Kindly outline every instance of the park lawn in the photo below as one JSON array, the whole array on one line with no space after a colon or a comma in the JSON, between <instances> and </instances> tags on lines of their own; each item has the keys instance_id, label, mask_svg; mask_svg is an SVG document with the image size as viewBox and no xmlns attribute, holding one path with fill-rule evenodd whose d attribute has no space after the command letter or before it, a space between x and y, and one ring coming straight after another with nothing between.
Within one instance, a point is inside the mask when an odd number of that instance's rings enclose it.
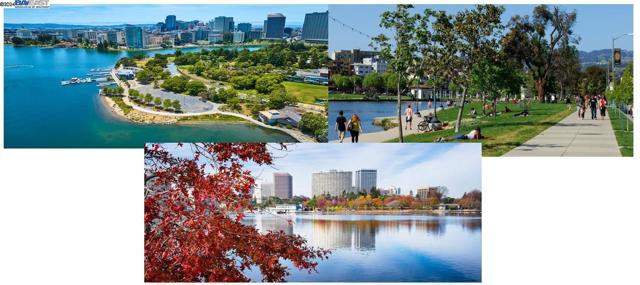
<instances>
[{"instance_id":1,"label":"park lawn","mask_svg":"<svg viewBox=\"0 0 640 285\"><path fill-rule=\"evenodd\" d=\"M328 89L326 86L286 81L282 83L286 89L287 94L295 96L299 102L303 103L312 104L320 104L317 102L322 101L327 99Z\"/></svg>"},{"instance_id":2,"label":"park lawn","mask_svg":"<svg viewBox=\"0 0 640 285\"><path fill-rule=\"evenodd\" d=\"M473 103L465 105L462 127L460 133L468 133L477 126L481 126L482 135L486 138L481 140L464 140L459 142L482 142L483 156L500 156L534 137L549 127L554 125L561 120L575 111L573 107L570 109L564 104L550 104L532 103L529 109L529 117L514 117L513 115L520 112L521 108L515 104L507 104L513 112L501 114L495 117L482 116L482 107L481 103ZM410 135L405 137L405 142L432 142L439 137L450 137L454 136L453 128L446 130L428 133ZM438 118L442 121L449 123L450 125L454 123L459 109L458 107L454 107L438 112ZM479 114L478 118L473 119L468 116L470 108L474 107ZM506 103L498 103L497 111L503 111ZM424 110L420 113L425 114L432 110L426 111Z\"/></svg>"},{"instance_id":3,"label":"park lawn","mask_svg":"<svg viewBox=\"0 0 640 285\"><path fill-rule=\"evenodd\" d=\"M247 122L243 119L238 117L228 115L220 114L210 114L206 115L202 115L185 117L181 117L177 120L180 122L202 122L206 121L225 122Z\"/></svg>"},{"instance_id":4,"label":"park lawn","mask_svg":"<svg viewBox=\"0 0 640 285\"><path fill-rule=\"evenodd\" d=\"M608 113L616 138L622 156L629 157L633 157L633 121L630 120L619 111L615 108L608 108ZM627 128L627 122L628 124L628 131Z\"/></svg>"}]
</instances>

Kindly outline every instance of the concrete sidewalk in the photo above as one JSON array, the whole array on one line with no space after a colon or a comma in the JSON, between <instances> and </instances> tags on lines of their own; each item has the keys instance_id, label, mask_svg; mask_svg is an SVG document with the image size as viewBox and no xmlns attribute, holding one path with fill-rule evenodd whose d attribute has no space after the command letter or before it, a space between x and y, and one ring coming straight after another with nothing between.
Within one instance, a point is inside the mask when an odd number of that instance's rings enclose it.
<instances>
[{"instance_id":1,"label":"concrete sidewalk","mask_svg":"<svg viewBox=\"0 0 640 285\"><path fill-rule=\"evenodd\" d=\"M577 111L567 117L555 125L547 129L532 139L508 152L503 156L563 156L586 157L614 157L621 156L620 152L611 123L608 116L603 119L593 120L589 119L591 111L587 110L586 118L582 120L578 118Z\"/></svg>"}]
</instances>

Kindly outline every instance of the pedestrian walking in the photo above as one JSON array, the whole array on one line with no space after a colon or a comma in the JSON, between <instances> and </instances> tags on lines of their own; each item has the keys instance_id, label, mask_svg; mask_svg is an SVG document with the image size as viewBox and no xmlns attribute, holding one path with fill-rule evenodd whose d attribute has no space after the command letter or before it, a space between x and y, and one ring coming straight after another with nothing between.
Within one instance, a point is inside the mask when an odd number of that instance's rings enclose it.
<instances>
[{"instance_id":1,"label":"pedestrian walking","mask_svg":"<svg viewBox=\"0 0 640 285\"><path fill-rule=\"evenodd\" d=\"M604 118L606 115L606 108L607 102L604 96L601 96L599 101L600 113L601 119L605 119Z\"/></svg>"},{"instance_id":2,"label":"pedestrian walking","mask_svg":"<svg viewBox=\"0 0 640 285\"><path fill-rule=\"evenodd\" d=\"M591 119L594 120L594 119L597 120L597 106L598 102L595 96L591 96L589 100L589 104L591 112Z\"/></svg>"},{"instance_id":3,"label":"pedestrian walking","mask_svg":"<svg viewBox=\"0 0 640 285\"><path fill-rule=\"evenodd\" d=\"M347 127L350 133L352 143L358 143L358 139L359 135L363 130L360 118L357 114L353 114L347 125Z\"/></svg>"},{"instance_id":4,"label":"pedestrian walking","mask_svg":"<svg viewBox=\"0 0 640 285\"><path fill-rule=\"evenodd\" d=\"M345 133L347 129L347 120L344 116L344 112L340 109L339 114L339 115L336 119L336 121L335 128L338 133L339 137L339 142L342 143L344 139Z\"/></svg>"},{"instance_id":5,"label":"pedestrian walking","mask_svg":"<svg viewBox=\"0 0 640 285\"><path fill-rule=\"evenodd\" d=\"M410 103L405 110L405 116L406 122L405 129L406 131L408 125L409 129L412 129L412 124L413 112L411 108L411 107Z\"/></svg>"},{"instance_id":6,"label":"pedestrian walking","mask_svg":"<svg viewBox=\"0 0 640 285\"><path fill-rule=\"evenodd\" d=\"M582 96L578 95L577 97L576 95L576 105L578 112L578 117L582 119L584 119L584 99Z\"/></svg>"}]
</instances>

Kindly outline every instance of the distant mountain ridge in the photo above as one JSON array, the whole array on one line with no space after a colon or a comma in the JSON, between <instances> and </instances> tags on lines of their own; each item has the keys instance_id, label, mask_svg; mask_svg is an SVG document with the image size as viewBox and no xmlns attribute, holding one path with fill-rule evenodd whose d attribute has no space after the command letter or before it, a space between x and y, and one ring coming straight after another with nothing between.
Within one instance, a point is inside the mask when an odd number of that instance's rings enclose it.
<instances>
[{"instance_id":1,"label":"distant mountain ridge","mask_svg":"<svg viewBox=\"0 0 640 285\"><path fill-rule=\"evenodd\" d=\"M582 65L584 67L592 65L605 65L610 64L611 60L611 49L599 49L601 50L588 51L590 52L583 51L579 51L579 58ZM625 50L621 50L622 56L622 62L627 63L633 60L633 50Z\"/></svg>"}]
</instances>

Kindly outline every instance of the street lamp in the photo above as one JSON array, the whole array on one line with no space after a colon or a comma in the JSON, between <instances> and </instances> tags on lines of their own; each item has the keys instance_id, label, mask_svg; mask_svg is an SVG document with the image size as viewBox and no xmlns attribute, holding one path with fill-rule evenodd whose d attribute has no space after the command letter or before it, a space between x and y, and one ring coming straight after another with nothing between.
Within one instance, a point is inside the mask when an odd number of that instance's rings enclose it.
<instances>
[{"instance_id":1,"label":"street lamp","mask_svg":"<svg viewBox=\"0 0 640 285\"><path fill-rule=\"evenodd\" d=\"M633 33L626 33L612 38L611 60L611 73L612 71L611 80L611 88L613 89L615 80L614 63L614 59L615 41L618 39L625 36L633 36Z\"/></svg>"}]
</instances>

